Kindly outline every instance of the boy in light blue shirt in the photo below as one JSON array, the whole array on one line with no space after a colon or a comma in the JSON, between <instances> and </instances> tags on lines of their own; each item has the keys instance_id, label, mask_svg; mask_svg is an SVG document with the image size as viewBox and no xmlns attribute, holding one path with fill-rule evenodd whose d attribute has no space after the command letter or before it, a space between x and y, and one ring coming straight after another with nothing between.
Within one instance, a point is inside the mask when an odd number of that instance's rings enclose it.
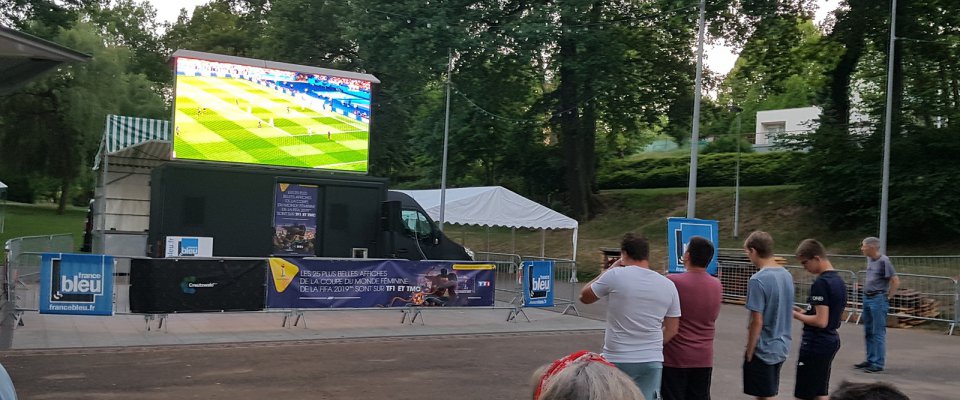
<instances>
[{"instance_id":1,"label":"boy in light blue shirt","mask_svg":"<svg viewBox=\"0 0 960 400\"><path fill-rule=\"evenodd\" d=\"M773 239L767 232L755 231L745 240L744 249L753 264L761 269L748 280L746 307L750 312L747 343L743 368L744 393L760 399L774 399L778 392L780 370L787 357L791 344L791 329L794 298L794 288L792 275L773 260Z\"/></svg>"}]
</instances>

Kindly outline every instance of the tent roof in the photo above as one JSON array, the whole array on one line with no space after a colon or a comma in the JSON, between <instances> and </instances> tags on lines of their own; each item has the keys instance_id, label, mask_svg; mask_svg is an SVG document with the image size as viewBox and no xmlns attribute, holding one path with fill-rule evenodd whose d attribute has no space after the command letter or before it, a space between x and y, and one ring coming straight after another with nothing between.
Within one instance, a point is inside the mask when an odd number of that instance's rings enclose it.
<instances>
[{"instance_id":1,"label":"tent roof","mask_svg":"<svg viewBox=\"0 0 960 400\"><path fill-rule=\"evenodd\" d=\"M70 49L42 39L26 34L4 26L0 26L0 78L0 95L10 93L22 85L64 62L84 62L89 60L91 56Z\"/></svg>"},{"instance_id":2,"label":"tent roof","mask_svg":"<svg viewBox=\"0 0 960 400\"><path fill-rule=\"evenodd\" d=\"M0 182L0 189L6 189L8 186L1 181Z\"/></svg>"},{"instance_id":3,"label":"tent roof","mask_svg":"<svg viewBox=\"0 0 960 400\"><path fill-rule=\"evenodd\" d=\"M446 189L445 221L454 224L546 229L578 229L577 221L500 186ZM398 191L413 197L434 220L439 220L441 190L416 190Z\"/></svg>"},{"instance_id":4,"label":"tent roof","mask_svg":"<svg viewBox=\"0 0 960 400\"><path fill-rule=\"evenodd\" d=\"M139 166L148 166L152 163L169 160L171 152L171 125L169 121L153 119L108 115L100 148L96 157L94 169L97 169L103 156L107 155L111 156L111 163L118 162Z\"/></svg>"}]
</instances>

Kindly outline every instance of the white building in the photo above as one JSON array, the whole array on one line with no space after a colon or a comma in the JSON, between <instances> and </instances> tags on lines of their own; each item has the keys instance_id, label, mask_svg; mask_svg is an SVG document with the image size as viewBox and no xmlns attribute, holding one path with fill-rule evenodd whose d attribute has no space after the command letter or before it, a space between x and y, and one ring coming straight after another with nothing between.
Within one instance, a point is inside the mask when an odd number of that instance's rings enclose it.
<instances>
[{"instance_id":1,"label":"white building","mask_svg":"<svg viewBox=\"0 0 960 400\"><path fill-rule=\"evenodd\" d=\"M818 128L821 111L819 107L813 106L809 107L760 111L756 115L756 135L754 145L756 151L770 151L777 143L773 142L777 135L803 135Z\"/></svg>"}]
</instances>

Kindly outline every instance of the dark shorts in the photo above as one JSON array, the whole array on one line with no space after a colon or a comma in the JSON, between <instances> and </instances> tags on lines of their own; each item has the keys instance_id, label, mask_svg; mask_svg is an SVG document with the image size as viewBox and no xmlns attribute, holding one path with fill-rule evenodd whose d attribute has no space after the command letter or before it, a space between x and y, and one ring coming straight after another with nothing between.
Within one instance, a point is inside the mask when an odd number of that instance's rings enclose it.
<instances>
[{"instance_id":1,"label":"dark shorts","mask_svg":"<svg viewBox=\"0 0 960 400\"><path fill-rule=\"evenodd\" d=\"M710 400L710 392L712 372L712 368L678 368L664 367L662 372L661 393L663 400Z\"/></svg>"},{"instance_id":2,"label":"dark shorts","mask_svg":"<svg viewBox=\"0 0 960 400\"><path fill-rule=\"evenodd\" d=\"M743 385L745 394L757 397L772 397L778 394L780 372L783 362L771 365L766 363L755 356L751 361L743 363Z\"/></svg>"},{"instance_id":3,"label":"dark shorts","mask_svg":"<svg viewBox=\"0 0 960 400\"><path fill-rule=\"evenodd\" d=\"M797 399L812 400L819 396L826 396L828 393L832 362L835 356L836 351L826 354L818 354L802 351L799 353L796 376L796 383L794 395Z\"/></svg>"}]
</instances>

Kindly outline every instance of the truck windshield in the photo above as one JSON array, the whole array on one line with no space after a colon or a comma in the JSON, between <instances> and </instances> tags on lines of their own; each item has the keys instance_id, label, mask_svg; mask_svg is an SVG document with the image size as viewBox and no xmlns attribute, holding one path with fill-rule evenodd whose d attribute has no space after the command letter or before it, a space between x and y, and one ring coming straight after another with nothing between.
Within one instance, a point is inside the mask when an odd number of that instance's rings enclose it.
<instances>
[{"instance_id":1,"label":"truck windshield","mask_svg":"<svg viewBox=\"0 0 960 400\"><path fill-rule=\"evenodd\" d=\"M432 234L432 225L427 217L422 213L417 210L402 210L401 214L404 225L405 228L412 233L416 233L417 237L430 237Z\"/></svg>"}]
</instances>

